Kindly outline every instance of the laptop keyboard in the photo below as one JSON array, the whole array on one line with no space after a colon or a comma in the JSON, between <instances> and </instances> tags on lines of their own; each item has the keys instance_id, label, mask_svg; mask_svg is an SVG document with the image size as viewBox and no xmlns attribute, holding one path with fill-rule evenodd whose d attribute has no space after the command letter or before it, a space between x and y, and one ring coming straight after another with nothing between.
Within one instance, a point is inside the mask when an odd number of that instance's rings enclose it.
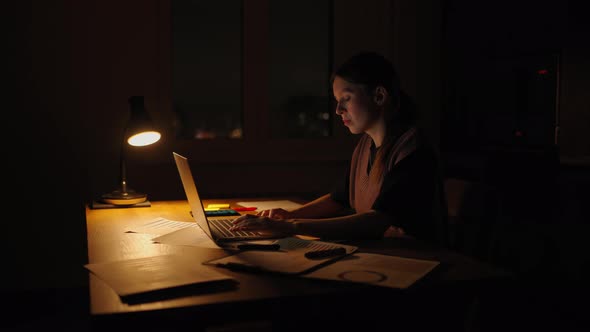
<instances>
[{"instance_id":1,"label":"laptop keyboard","mask_svg":"<svg viewBox=\"0 0 590 332\"><path fill-rule=\"evenodd\" d=\"M222 234L225 238L240 237L246 237L257 236L260 234L255 232L235 231L230 231L229 228L233 226L232 222L233 218L229 218L227 219L214 219L210 220L210 224L214 226L218 232Z\"/></svg>"}]
</instances>

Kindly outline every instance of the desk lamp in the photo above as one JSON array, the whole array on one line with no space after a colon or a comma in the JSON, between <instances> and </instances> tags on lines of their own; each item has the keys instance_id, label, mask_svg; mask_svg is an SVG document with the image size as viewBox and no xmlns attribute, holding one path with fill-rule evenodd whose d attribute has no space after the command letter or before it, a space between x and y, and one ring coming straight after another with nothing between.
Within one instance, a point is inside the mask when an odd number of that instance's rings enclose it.
<instances>
[{"instance_id":1,"label":"desk lamp","mask_svg":"<svg viewBox=\"0 0 590 332\"><path fill-rule=\"evenodd\" d=\"M129 100L131 115L124 133L121 145L120 160L120 178L119 187L113 191L102 195L101 198L103 202L119 206L127 206L141 203L147 201L147 194L137 192L129 187L127 183L125 159L127 144L133 146L145 146L150 145L158 141L162 135L155 130L148 114L144 106L144 96L131 96Z\"/></svg>"}]
</instances>

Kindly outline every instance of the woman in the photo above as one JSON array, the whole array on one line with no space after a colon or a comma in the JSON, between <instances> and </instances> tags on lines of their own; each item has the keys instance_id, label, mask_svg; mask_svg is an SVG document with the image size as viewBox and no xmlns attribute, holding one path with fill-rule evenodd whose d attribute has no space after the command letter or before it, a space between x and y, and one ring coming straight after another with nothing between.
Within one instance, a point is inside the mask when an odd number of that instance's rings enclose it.
<instances>
[{"instance_id":1,"label":"woman","mask_svg":"<svg viewBox=\"0 0 590 332\"><path fill-rule=\"evenodd\" d=\"M389 61L377 53L361 53L352 57L338 68L332 76L333 95L337 103L336 112L351 133L362 135L352 155L348 176L343 190L324 195L292 211L278 209L266 210L254 215L245 215L235 220L233 230L275 232L288 236L298 234L337 239L379 238L385 236L408 236L441 244L445 230L441 228L440 181L436 155L415 126L414 106L400 88L397 74Z\"/></svg>"}]
</instances>

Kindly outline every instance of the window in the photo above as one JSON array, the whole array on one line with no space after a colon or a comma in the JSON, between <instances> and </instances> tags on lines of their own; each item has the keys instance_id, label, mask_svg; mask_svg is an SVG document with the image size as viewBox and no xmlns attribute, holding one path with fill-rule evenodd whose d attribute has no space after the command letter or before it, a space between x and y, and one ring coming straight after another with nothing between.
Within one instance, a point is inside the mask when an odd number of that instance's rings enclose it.
<instances>
[{"instance_id":1,"label":"window","mask_svg":"<svg viewBox=\"0 0 590 332\"><path fill-rule=\"evenodd\" d=\"M183 139L205 139L219 137L242 138L241 76L242 8L241 0L224 0L222 1L172 1L172 75L173 111L176 117L176 136Z\"/></svg>"},{"instance_id":2,"label":"window","mask_svg":"<svg viewBox=\"0 0 590 332\"><path fill-rule=\"evenodd\" d=\"M270 3L269 26L269 46L270 50L269 73L269 106L272 137L291 138L331 136L332 130L329 77L331 65L331 3L327 0L303 0L295 2L274 1Z\"/></svg>"},{"instance_id":3,"label":"window","mask_svg":"<svg viewBox=\"0 0 590 332\"><path fill-rule=\"evenodd\" d=\"M171 102L175 120L175 149L208 162L294 161L342 161L349 159L356 136L350 135L335 116L329 80L333 60L332 21L333 4L332 0L287 2L262 0L258 1L227 0L211 2L176 0L170 3L171 51Z\"/></svg>"}]
</instances>

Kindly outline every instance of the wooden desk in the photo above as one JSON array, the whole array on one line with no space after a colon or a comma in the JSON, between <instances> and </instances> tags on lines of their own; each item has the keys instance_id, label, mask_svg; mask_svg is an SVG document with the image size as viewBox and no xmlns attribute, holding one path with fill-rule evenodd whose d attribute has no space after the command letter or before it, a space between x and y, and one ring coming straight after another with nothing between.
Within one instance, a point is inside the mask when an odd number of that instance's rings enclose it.
<instances>
[{"instance_id":1,"label":"wooden desk","mask_svg":"<svg viewBox=\"0 0 590 332\"><path fill-rule=\"evenodd\" d=\"M146 303L124 304L110 287L92 274L89 274L91 316L101 322L114 322L120 327L122 320L136 327L139 321L152 327L164 317L184 320L190 317L204 327L233 321L290 319L293 324L292 311L304 308L306 319L321 317L323 312L338 312L340 317L349 310L357 312L359 308L354 300L362 301L362 307L370 313L380 312L380 296L393 305L398 299L406 308L408 299L417 297L420 292L432 294L434 289L441 297L446 292L456 292L456 286L491 281L495 282L507 276L504 272L458 254L424 246L414 241L395 239L386 240L357 242L362 252L375 252L410 257L440 260L442 268L409 292L370 286L321 280L232 272L224 269L220 270L233 276L239 283L237 289L208 294L189 295ZM149 207L87 210L88 258L89 263L96 263L168 254L189 254L194 256L196 263L223 256L224 250L184 246L176 246L151 243L152 235L131 233L125 231L157 217L181 221L192 221L187 201L156 201ZM224 202L234 203L245 199L223 200L207 200L205 204ZM220 313L231 312L229 319ZM317 310L314 315L314 305Z\"/></svg>"}]
</instances>

